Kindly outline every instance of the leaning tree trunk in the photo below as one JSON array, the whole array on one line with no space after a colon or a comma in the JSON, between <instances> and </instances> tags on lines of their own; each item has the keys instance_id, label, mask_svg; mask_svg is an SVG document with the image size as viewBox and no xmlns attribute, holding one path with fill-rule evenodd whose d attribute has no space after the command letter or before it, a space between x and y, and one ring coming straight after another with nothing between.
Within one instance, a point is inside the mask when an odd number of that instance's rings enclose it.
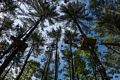
<instances>
[{"instance_id":1,"label":"leaning tree trunk","mask_svg":"<svg viewBox=\"0 0 120 80\"><path fill-rule=\"evenodd\" d=\"M4 62L0 67L0 76L2 74L5 69L9 64L11 61L12 59L13 61L14 56L17 54L18 50L19 49L17 49L13 50L13 51L8 57L7 59L6 57L6 60Z\"/></svg>"},{"instance_id":2,"label":"leaning tree trunk","mask_svg":"<svg viewBox=\"0 0 120 80\"><path fill-rule=\"evenodd\" d=\"M105 42L101 43L102 45L109 46L113 46L120 47L120 43L106 43Z\"/></svg>"},{"instance_id":3,"label":"leaning tree trunk","mask_svg":"<svg viewBox=\"0 0 120 80\"><path fill-rule=\"evenodd\" d=\"M14 61L10 66L9 68L2 78L2 80L5 80L5 78L8 73L12 67L14 63Z\"/></svg>"},{"instance_id":4,"label":"leaning tree trunk","mask_svg":"<svg viewBox=\"0 0 120 80\"><path fill-rule=\"evenodd\" d=\"M58 78L58 40L56 40L56 47L55 60L55 80L59 79Z\"/></svg>"},{"instance_id":5,"label":"leaning tree trunk","mask_svg":"<svg viewBox=\"0 0 120 80\"><path fill-rule=\"evenodd\" d=\"M108 75L107 77L106 71L104 67L101 62L97 56L96 52L94 51L94 47L90 47L92 48L89 48L90 53L96 63L98 63L101 69L101 72L100 72L102 75L102 79L105 80L109 80ZM73 18L74 22L77 26L81 34L82 34L83 38L87 38L87 35L84 33L79 24L75 18Z\"/></svg>"},{"instance_id":6,"label":"leaning tree trunk","mask_svg":"<svg viewBox=\"0 0 120 80\"><path fill-rule=\"evenodd\" d=\"M100 73L102 77L102 80L109 80L108 77L106 73L106 71L104 67L98 57L93 48L91 46L91 49L89 50L91 54L92 56L93 54L92 58L93 57L95 63L98 64L97 68L100 69Z\"/></svg>"},{"instance_id":7,"label":"leaning tree trunk","mask_svg":"<svg viewBox=\"0 0 120 80\"><path fill-rule=\"evenodd\" d=\"M3 54L0 58L1 59L8 53L9 53L15 44L14 45L14 41L3 53ZM23 34L21 34L16 37L18 39L20 39L26 35L26 34L29 30L29 29Z\"/></svg>"},{"instance_id":8,"label":"leaning tree trunk","mask_svg":"<svg viewBox=\"0 0 120 80\"><path fill-rule=\"evenodd\" d=\"M12 45L10 45L7 50L6 49L0 57L1 60L7 53L9 53L12 48Z\"/></svg>"},{"instance_id":9,"label":"leaning tree trunk","mask_svg":"<svg viewBox=\"0 0 120 80\"><path fill-rule=\"evenodd\" d=\"M18 52L19 51L17 47L14 51L13 49L13 51L8 57L7 59L6 57L6 59L0 67L0 76L2 74L5 69L11 61L12 59L13 61L13 59ZM42 18L42 16L36 23L35 25L29 32L23 39L23 42L26 42L31 35L34 30L36 29Z\"/></svg>"},{"instance_id":10,"label":"leaning tree trunk","mask_svg":"<svg viewBox=\"0 0 120 80\"><path fill-rule=\"evenodd\" d=\"M19 80L27 64L27 62L32 52L32 46L31 49L29 51L29 53L28 53L23 66L19 74L16 79L17 80Z\"/></svg>"}]
</instances>

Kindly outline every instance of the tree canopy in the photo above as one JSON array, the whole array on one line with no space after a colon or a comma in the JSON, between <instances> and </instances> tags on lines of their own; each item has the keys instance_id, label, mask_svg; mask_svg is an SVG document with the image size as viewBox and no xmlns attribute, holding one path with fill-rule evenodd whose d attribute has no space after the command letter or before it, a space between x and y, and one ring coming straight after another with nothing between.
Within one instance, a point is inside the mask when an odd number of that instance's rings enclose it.
<instances>
[{"instance_id":1,"label":"tree canopy","mask_svg":"<svg viewBox=\"0 0 120 80\"><path fill-rule=\"evenodd\" d=\"M0 80L113 80L116 78L120 79L120 22L119 24L120 16L120 0L0 0Z\"/></svg>"}]
</instances>

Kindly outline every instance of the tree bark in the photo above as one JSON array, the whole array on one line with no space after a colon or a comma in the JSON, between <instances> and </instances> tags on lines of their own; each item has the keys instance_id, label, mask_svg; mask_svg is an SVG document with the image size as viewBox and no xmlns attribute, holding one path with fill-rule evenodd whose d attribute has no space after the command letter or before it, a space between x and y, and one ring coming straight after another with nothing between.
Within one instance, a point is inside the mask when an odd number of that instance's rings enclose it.
<instances>
[{"instance_id":1,"label":"tree bark","mask_svg":"<svg viewBox=\"0 0 120 80\"><path fill-rule=\"evenodd\" d=\"M49 68L49 67L51 60L52 56L52 52L50 52L49 60L48 61L47 68L45 72L44 80L47 80L48 75L49 73L48 74Z\"/></svg>"},{"instance_id":2,"label":"tree bark","mask_svg":"<svg viewBox=\"0 0 120 80\"><path fill-rule=\"evenodd\" d=\"M101 73L102 75L102 79L104 80L108 80L110 79L105 77L108 77L106 73L106 71L104 67L101 62L97 56L96 52L94 51L94 47L91 47L89 50L91 54L91 57L92 55L93 59L96 59L94 61L99 64L99 67L100 65L102 69ZM80 32L84 38L87 38L87 36L82 30L79 24L76 19L73 18L74 21L79 29Z\"/></svg>"},{"instance_id":3,"label":"tree bark","mask_svg":"<svg viewBox=\"0 0 120 80\"><path fill-rule=\"evenodd\" d=\"M79 74L76 75L77 79L77 80L81 80L79 78Z\"/></svg>"},{"instance_id":4,"label":"tree bark","mask_svg":"<svg viewBox=\"0 0 120 80\"><path fill-rule=\"evenodd\" d=\"M102 79L103 80L109 80L109 78L108 77L105 69L98 57L94 50L95 49L91 47L89 50L93 58L95 63L98 64L98 68L102 69L101 70L100 72Z\"/></svg>"},{"instance_id":5,"label":"tree bark","mask_svg":"<svg viewBox=\"0 0 120 80\"><path fill-rule=\"evenodd\" d=\"M59 79L58 78L58 50L57 52L58 48L58 40L56 40L56 47L55 60L55 80Z\"/></svg>"},{"instance_id":6,"label":"tree bark","mask_svg":"<svg viewBox=\"0 0 120 80\"><path fill-rule=\"evenodd\" d=\"M83 31L76 19L73 19L75 24L76 24L80 32L85 39L87 37L85 33Z\"/></svg>"},{"instance_id":7,"label":"tree bark","mask_svg":"<svg viewBox=\"0 0 120 80\"><path fill-rule=\"evenodd\" d=\"M69 70L70 80L72 80L71 73L71 64L69 59Z\"/></svg>"},{"instance_id":8,"label":"tree bark","mask_svg":"<svg viewBox=\"0 0 120 80\"><path fill-rule=\"evenodd\" d=\"M18 51L18 49L16 49L7 57L9 58L6 58L2 65L0 67L0 76L2 74L5 69L13 59L14 58Z\"/></svg>"},{"instance_id":9,"label":"tree bark","mask_svg":"<svg viewBox=\"0 0 120 80\"><path fill-rule=\"evenodd\" d=\"M28 39L31 35L34 30L38 27L38 25L42 19L42 17L40 17L40 18L36 23L34 26L24 38L23 40L24 42L28 40Z\"/></svg>"},{"instance_id":10,"label":"tree bark","mask_svg":"<svg viewBox=\"0 0 120 80\"><path fill-rule=\"evenodd\" d=\"M13 59L17 53L18 52L18 48L16 48L10 55L4 62L0 67L0 76L2 74L5 69L11 61L12 59L13 61ZM30 36L34 30L35 30L42 19L42 16L36 23L35 25L29 32L23 39L23 42L27 41Z\"/></svg>"},{"instance_id":11,"label":"tree bark","mask_svg":"<svg viewBox=\"0 0 120 80\"><path fill-rule=\"evenodd\" d=\"M116 46L120 47L120 43L106 43L104 42L100 44L102 44L108 46Z\"/></svg>"},{"instance_id":12,"label":"tree bark","mask_svg":"<svg viewBox=\"0 0 120 80\"><path fill-rule=\"evenodd\" d=\"M8 53L9 53L12 48L13 48L14 44L14 41L8 48L8 49L4 51L2 56L0 58L1 59ZM25 37L25 34L28 32L29 28L25 33L16 37L17 39L21 39L24 35Z\"/></svg>"},{"instance_id":13,"label":"tree bark","mask_svg":"<svg viewBox=\"0 0 120 80\"><path fill-rule=\"evenodd\" d=\"M75 80L74 71L74 62L72 50L72 44L70 42L70 51L71 57L71 61L72 73L72 80Z\"/></svg>"},{"instance_id":14,"label":"tree bark","mask_svg":"<svg viewBox=\"0 0 120 80\"><path fill-rule=\"evenodd\" d=\"M6 73L5 74L2 78L2 80L5 80L5 78L8 73L12 67L14 63L14 61L10 66Z\"/></svg>"},{"instance_id":15,"label":"tree bark","mask_svg":"<svg viewBox=\"0 0 120 80\"><path fill-rule=\"evenodd\" d=\"M30 49L28 54L26 58L23 66L19 74L16 79L17 80L19 80L27 64L27 62L32 52L32 46L31 49Z\"/></svg>"}]
</instances>

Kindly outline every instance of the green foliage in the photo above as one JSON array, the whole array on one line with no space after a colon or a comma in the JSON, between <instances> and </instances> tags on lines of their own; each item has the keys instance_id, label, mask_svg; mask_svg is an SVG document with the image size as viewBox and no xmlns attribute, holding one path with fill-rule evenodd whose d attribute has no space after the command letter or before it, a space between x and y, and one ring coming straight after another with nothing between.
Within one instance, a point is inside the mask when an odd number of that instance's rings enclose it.
<instances>
[{"instance_id":1,"label":"green foliage","mask_svg":"<svg viewBox=\"0 0 120 80\"><path fill-rule=\"evenodd\" d=\"M40 65L38 62L31 60L27 63L27 65L21 77L20 76L20 80L30 80L33 75L36 71L37 69Z\"/></svg>"},{"instance_id":2,"label":"green foliage","mask_svg":"<svg viewBox=\"0 0 120 80\"><path fill-rule=\"evenodd\" d=\"M106 33L111 34L119 35L120 30L119 27L120 26L119 23L120 15L117 15L108 13L107 15L107 13L102 15L101 16L101 20L100 18L97 22L98 24L97 25L97 29L96 27L97 31L98 31L104 34L108 34Z\"/></svg>"},{"instance_id":3,"label":"green foliage","mask_svg":"<svg viewBox=\"0 0 120 80\"><path fill-rule=\"evenodd\" d=\"M37 80L41 79L41 77L46 77L47 80L55 79L54 78L54 67L51 67L56 60L56 65L59 63L57 62L62 60L57 60L59 56L60 58L60 59L64 60L62 68L63 68L65 73L63 73L65 78L71 78L73 70L74 72L75 80L77 79L76 75L77 76L81 79L86 80L93 79L98 80L100 75L96 65L99 63L95 63L93 58L90 53L91 52L80 50L79 46L82 45L74 39L77 37L81 39L82 36L79 36L77 32L79 28L80 29L87 33L89 33L85 35L89 35L90 30L94 30L89 28L93 27L95 32L97 32L97 34L94 34L90 37L95 38L97 38L98 43L97 45L99 48L99 41L101 44L101 40L104 40L104 42L115 42L119 43L120 39L120 25L119 23L120 19L118 3L114 6L109 7L105 0L90 0L90 6L83 3L78 2L80 1L74 2L69 2L65 4L59 5L55 4L60 1L58 0L52 0L52 2L45 2L42 0L26 0L20 1L22 5L27 5L23 7L25 7L25 12L24 9L20 8L16 12L17 5L19 2L18 3L13 1L14 0L7 0L0 3L0 7L4 2L2 9L1 7L2 12L6 13L7 17L5 16L2 20L0 17L0 34L4 34L1 32L6 32L3 37L7 40L9 40L9 37L12 33L16 35L22 34L31 27L28 27L35 24L37 19L42 17L42 19L40 23L40 28L36 28L39 30L34 31L30 36L28 43L30 48L32 45L33 49L32 52L34 56L40 56L41 50L43 47L43 55L47 56L46 61L40 66L39 62L37 62L33 60L28 61L27 65L20 79L21 80L30 80L32 76L35 76ZM97 48L93 49L96 51L97 55L104 64L107 69L108 74L112 74L112 75L116 73L119 74L120 59L119 54L120 56L120 49L119 47L111 46L107 46L106 53L99 54L96 49ZM48 39L52 38L53 39L53 43L48 44L47 42L40 32L42 28L47 26L47 22L49 22L49 26L54 25L51 31L46 31L44 35L44 36L48 35L47 37ZM22 62L22 58L24 58L26 54L26 52L21 54L19 52L16 57L14 62L18 63L15 67L17 68L18 66L23 64ZM2 39L1 38L0 45L0 52L2 52L6 49L8 45L7 41L2 41ZM67 44L67 47L63 49L63 53L59 53L59 55L58 54L57 52L60 51L58 43L62 40L65 42L65 47ZM14 19L18 19L22 21L22 25L24 25L18 28L17 27L19 26L14 26ZM10 15L9 16L7 15L9 11L13 11L13 12L17 13L17 18L15 14L14 17ZM93 14L92 14L92 10L98 10L99 17ZM60 23L60 22L64 23L58 28L56 28L55 24L53 24L57 22ZM57 55L55 61L51 61L54 56L54 55L52 55L56 49L56 55ZM45 52L46 48L46 43L50 48L50 52ZM96 25L88 25L93 23L93 17L97 18L96 19L94 23ZM111 10L115 12L106 13L107 8L109 11ZM101 36L94 37L94 35L98 35L103 35L102 39ZM65 34L61 34L63 30ZM114 2L112 2L110 0L109 4ZM5 58L1 60L2 61L6 60L5 59ZM47 68L43 68L44 65ZM59 11L60 9L60 15L59 13L58 15ZM116 13L115 11L117 11L117 15ZM117 51L117 55L115 51ZM62 55L62 58L61 57L60 55ZM68 27L70 28L65 28ZM10 30L10 35L9 33ZM96 76L97 78L94 77Z\"/></svg>"},{"instance_id":4,"label":"green foliage","mask_svg":"<svg viewBox=\"0 0 120 80\"><path fill-rule=\"evenodd\" d=\"M66 4L68 5L62 5L60 10L61 10L62 13L64 13L64 15L61 15L59 19L61 20L59 21L67 21L66 26L66 27L70 27L76 30L77 28L76 29L75 19L81 26L82 24L82 28L88 28L87 24L85 22L94 20L93 19L90 15L89 17L89 13L85 7L86 5L82 3L78 2L77 3L73 2L71 3Z\"/></svg>"},{"instance_id":5,"label":"green foliage","mask_svg":"<svg viewBox=\"0 0 120 80\"><path fill-rule=\"evenodd\" d=\"M50 32L47 31L47 35L51 37L52 38L56 38L54 39L58 41L60 39L62 30L61 31L61 27L60 27L58 28L56 29L58 30L52 29L52 31Z\"/></svg>"}]
</instances>

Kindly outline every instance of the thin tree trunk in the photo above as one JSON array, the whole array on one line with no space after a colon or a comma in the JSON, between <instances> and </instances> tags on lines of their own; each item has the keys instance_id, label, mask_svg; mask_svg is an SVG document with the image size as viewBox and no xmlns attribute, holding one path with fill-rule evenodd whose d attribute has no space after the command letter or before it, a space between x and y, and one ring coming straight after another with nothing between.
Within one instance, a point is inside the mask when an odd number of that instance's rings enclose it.
<instances>
[{"instance_id":1,"label":"thin tree trunk","mask_svg":"<svg viewBox=\"0 0 120 80\"><path fill-rule=\"evenodd\" d=\"M74 71L74 63L73 56L71 42L70 44L70 48L71 60L72 72L72 80L75 80Z\"/></svg>"},{"instance_id":2,"label":"thin tree trunk","mask_svg":"<svg viewBox=\"0 0 120 80\"><path fill-rule=\"evenodd\" d=\"M0 60L1 59L8 53L9 53L12 48L13 44L11 44L8 48L8 49L4 51L2 56L0 56Z\"/></svg>"},{"instance_id":3,"label":"thin tree trunk","mask_svg":"<svg viewBox=\"0 0 120 80\"><path fill-rule=\"evenodd\" d=\"M42 75L41 80L47 80L47 78L48 72L47 74L49 66L52 56L52 53L50 49L49 51L51 52L47 54L50 54L48 56L48 60L45 65L43 74Z\"/></svg>"},{"instance_id":4,"label":"thin tree trunk","mask_svg":"<svg viewBox=\"0 0 120 80\"><path fill-rule=\"evenodd\" d=\"M31 49L30 49L28 54L26 58L23 66L19 74L16 79L17 80L19 80L27 64L27 62L32 52L32 46Z\"/></svg>"},{"instance_id":5,"label":"thin tree trunk","mask_svg":"<svg viewBox=\"0 0 120 80\"><path fill-rule=\"evenodd\" d=\"M42 19L42 17L40 17L40 18L36 23L34 26L24 38L23 41L26 42L31 35L34 30L38 27L38 25Z\"/></svg>"},{"instance_id":6,"label":"thin tree trunk","mask_svg":"<svg viewBox=\"0 0 120 80\"><path fill-rule=\"evenodd\" d=\"M50 52L50 54L48 62L47 68L45 72L44 80L47 80L48 75L49 73L48 74L49 68L49 67L51 60L52 56L52 52Z\"/></svg>"},{"instance_id":7,"label":"thin tree trunk","mask_svg":"<svg viewBox=\"0 0 120 80\"><path fill-rule=\"evenodd\" d=\"M58 78L58 40L56 40L56 47L55 60L55 80L59 79Z\"/></svg>"},{"instance_id":8,"label":"thin tree trunk","mask_svg":"<svg viewBox=\"0 0 120 80\"><path fill-rule=\"evenodd\" d=\"M49 62L46 62L44 68L44 70L42 75L41 80L45 80L44 77L45 79L45 75L47 71L48 63Z\"/></svg>"},{"instance_id":9,"label":"thin tree trunk","mask_svg":"<svg viewBox=\"0 0 120 80\"><path fill-rule=\"evenodd\" d=\"M79 74L76 75L77 79L77 80L81 80L79 78Z\"/></svg>"},{"instance_id":10,"label":"thin tree trunk","mask_svg":"<svg viewBox=\"0 0 120 80\"><path fill-rule=\"evenodd\" d=\"M70 80L72 80L71 73L71 64L69 59L69 70Z\"/></svg>"},{"instance_id":11,"label":"thin tree trunk","mask_svg":"<svg viewBox=\"0 0 120 80\"><path fill-rule=\"evenodd\" d=\"M17 53L18 52L18 48L16 48L10 55L4 62L0 67L0 76L2 74L5 69L11 61L12 59L13 61L13 59ZM27 41L30 36L35 29L36 29L42 18L41 16L40 20L37 21L35 25L24 38L23 41L23 42Z\"/></svg>"},{"instance_id":12,"label":"thin tree trunk","mask_svg":"<svg viewBox=\"0 0 120 80\"><path fill-rule=\"evenodd\" d=\"M41 80L44 80L44 76L46 72L47 62L44 67L44 70L41 77Z\"/></svg>"},{"instance_id":13,"label":"thin tree trunk","mask_svg":"<svg viewBox=\"0 0 120 80\"><path fill-rule=\"evenodd\" d=\"M115 49L112 48L108 46L106 46L107 48L115 52L120 55L120 52L115 50Z\"/></svg>"},{"instance_id":14,"label":"thin tree trunk","mask_svg":"<svg viewBox=\"0 0 120 80\"><path fill-rule=\"evenodd\" d=\"M16 49L7 57L9 58L6 58L2 65L0 67L0 76L2 74L5 69L13 59L14 58L18 51L18 49Z\"/></svg>"},{"instance_id":15,"label":"thin tree trunk","mask_svg":"<svg viewBox=\"0 0 120 80\"><path fill-rule=\"evenodd\" d=\"M100 44L102 44L108 46L116 46L120 47L120 43L106 43L104 42Z\"/></svg>"},{"instance_id":16,"label":"thin tree trunk","mask_svg":"<svg viewBox=\"0 0 120 80\"><path fill-rule=\"evenodd\" d=\"M2 78L2 80L4 80L6 76L12 67L14 63L14 61L10 66L6 73L5 74Z\"/></svg>"},{"instance_id":17,"label":"thin tree trunk","mask_svg":"<svg viewBox=\"0 0 120 80\"><path fill-rule=\"evenodd\" d=\"M14 44L14 41L3 53L3 54L0 58L1 59L8 53L9 53L12 48L13 48ZM15 38L20 39L24 36L26 36L24 35L28 32L29 28L24 34L20 35L17 37Z\"/></svg>"},{"instance_id":18,"label":"thin tree trunk","mask_svg":"<svg viewBox=\"0 0 120 80\"><path fill-rule=\"evenodd\" d=\"M87 37L85 33L83 31L76 19L73 19L75 24L76 24L80 32L85 39Z\"/></svg>"}]
</instances>

